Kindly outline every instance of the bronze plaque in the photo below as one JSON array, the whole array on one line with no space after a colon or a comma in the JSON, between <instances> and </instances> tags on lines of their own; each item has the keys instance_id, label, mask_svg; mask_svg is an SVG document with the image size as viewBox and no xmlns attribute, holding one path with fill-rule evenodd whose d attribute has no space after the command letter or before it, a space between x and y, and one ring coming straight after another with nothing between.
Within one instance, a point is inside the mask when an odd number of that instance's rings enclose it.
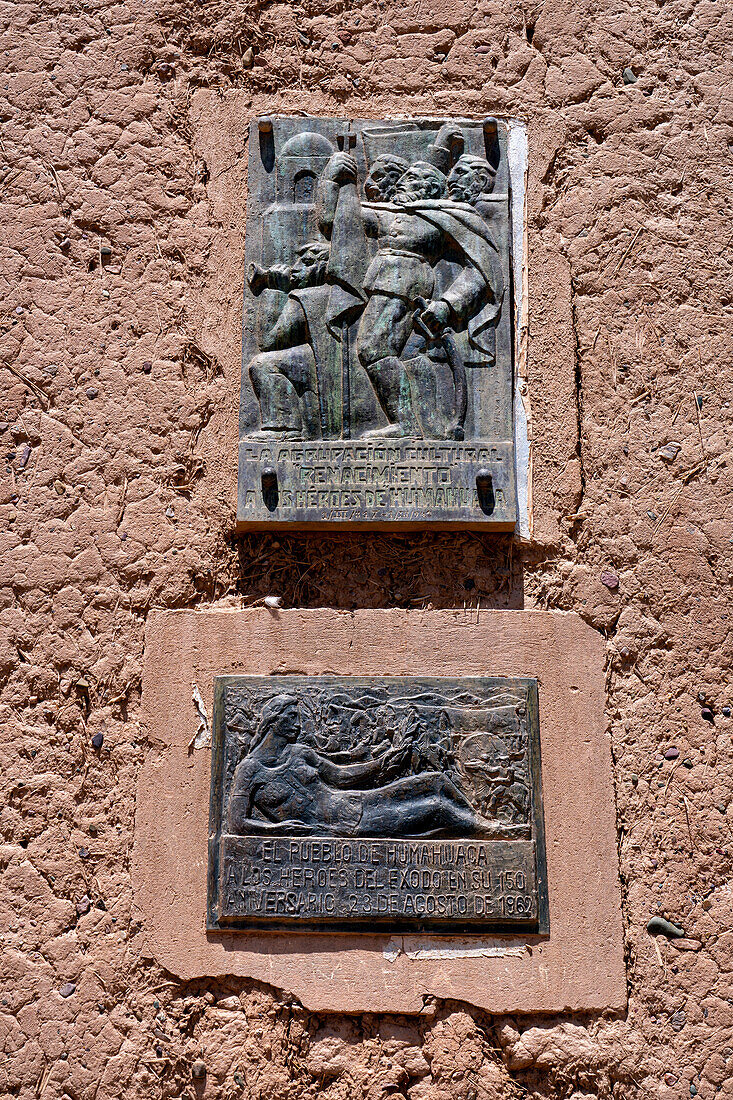
<instances>
[{"instance_id":1,"label":"bronze plaque","mask_svg":"<svg viewBox=\"0 0 733 1100\"><path fill-rule=\"evenodd\" d=\"M510 186L507 127L496 119L376 121L283 117L253 121L250 137L237 526L240 531L276 527L464 526L509 531L516 523L513 417L513 312L511 275Z\"/></svg>"},{"instance_id":2,"label":"bronze plaque","mask_svg":"<svg viewBox=\"0 0 733 1100\"><path fill-rule=\"evenodd\" d=\"M210 816L208 929L296 929L321 931L430 930L456 933L486 929L543 933L549 930L541 787L537 685L535 680L486 678L278 677L225 676L216 678Z\"/></svg>"}]
</instances>

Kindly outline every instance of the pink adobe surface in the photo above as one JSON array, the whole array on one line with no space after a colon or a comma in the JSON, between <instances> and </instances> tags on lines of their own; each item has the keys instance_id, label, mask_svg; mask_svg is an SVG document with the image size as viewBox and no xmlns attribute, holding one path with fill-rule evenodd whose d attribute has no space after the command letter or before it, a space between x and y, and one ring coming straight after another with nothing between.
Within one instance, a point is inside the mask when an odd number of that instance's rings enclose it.
<instances>
[{"instance_id":1,"label":"pink adobe surface","mask_svg":"<svg viewBox=\"0 0 733 1100\"><path fill-rule=\"evenodd\" d=\"M733 516L730 227L733 118L730 6L714 0L564 1L455 0L235 2L20 0L3 8L0 368L0 924L0 1093L29 1100L267 1096L422 1100L636 1098L727 1100L733 1095L732 811L730 529ZM605 716L612 748L628 997L627 1010L495 1016L462 1002L429 998L420 1015L309 1013L286 991L251 978L177 980L150 957L133 910L130 866L138 775L150 748L139 727L145 621L152 608L204 608L221 599L244 606L268 594L303 609L529 608L574 611L598 632L605 654ZM534 544L459 535L319 539L250 537L233 542L248 121L258 113L300 111L345 117L434 114L518 116L528 122L529 388L533 418ZM653 939L645 929L654 914L682 925L685 940ZM190 1076L197 1058L207 1065L204 1087Z\"/></svg>"}]
</instances>

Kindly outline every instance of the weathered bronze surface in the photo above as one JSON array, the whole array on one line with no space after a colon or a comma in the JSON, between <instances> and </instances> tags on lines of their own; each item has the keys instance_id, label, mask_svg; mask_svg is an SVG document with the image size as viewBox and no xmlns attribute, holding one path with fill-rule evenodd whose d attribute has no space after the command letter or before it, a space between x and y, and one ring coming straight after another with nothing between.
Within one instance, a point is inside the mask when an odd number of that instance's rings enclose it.
<instances>
[{"instance_id":1,"label":"weathered bronze surface","mask_svg":"<svg viewBox=\"0 0 733 1100\"><path fill-rule=\"evenodd\" d=\"M495 120L415 120L388 123L298 117L261 119L251 127L237 523L240 530L277 526L459 525L501 530L513 528L516 517L512 400L512 322L507 127Z\"/></svg>"},{"instance_id":2,"label":"weathered bronze surface","mask_svg":"<svg viewBox=\"0 0 733 1100\"><path fill-rule=\"evenodd\" d=\"M537 688L534 679L453 678L217 677L215 689L209 852L209 929L256 928L369 931L399 929L548 931L548 915L541 788Z\"/></svg>"}]
</instances>

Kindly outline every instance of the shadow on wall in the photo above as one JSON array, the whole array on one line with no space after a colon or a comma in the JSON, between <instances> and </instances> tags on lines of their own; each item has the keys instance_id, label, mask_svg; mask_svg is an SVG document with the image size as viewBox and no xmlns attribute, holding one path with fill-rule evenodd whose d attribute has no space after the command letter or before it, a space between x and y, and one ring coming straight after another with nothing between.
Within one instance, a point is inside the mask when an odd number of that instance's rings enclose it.
<instances>
[{"instance_id":1,"label":"shadow on wall","mask_svg":"<svg viewBox=\"0 0 733 1100\"><path fill-rule=\"evenodd\" d=\"M512 536L446 532L393 535L377 532L309 536L307 535L253 534L235 539L233 546L238 558L237 580L229 590L249 601L270 596L280 596L285 606L314 607L328 606L347 610L390 607L412 608L521 609L524 605L522 558Z\"/></svg>"}]
</instances>

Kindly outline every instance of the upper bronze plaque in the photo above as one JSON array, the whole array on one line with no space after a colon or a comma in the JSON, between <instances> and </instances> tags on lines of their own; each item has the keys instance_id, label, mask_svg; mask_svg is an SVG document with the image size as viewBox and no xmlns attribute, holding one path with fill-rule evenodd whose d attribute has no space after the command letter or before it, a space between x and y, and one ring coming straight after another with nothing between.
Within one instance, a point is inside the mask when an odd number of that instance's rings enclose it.
<instances>
[{"instance_id":1,"label":"upper bronze plaque","mask_svg":"<svg viewBox=\"0 0 733 1100\"><path fill-rule=\"evenodd\" d=\"M548 925L536 681L520 679L273 677L228 676L216 678L209 843L209 929L276 928L365 931L420 928L458 932L484 929L546 932Z\"/></svg>"},{"instance_id":2,"label":"upper bronze plaque","mask_svg":"<svg viewBox=\"0 0 733 1100\"><path fill-rule=\"evenodd\" d=\"M513 529L516 519L514 452L510 200L506 126L496 121L420 120L386 122L286 117L258 120L251 128L237 522L239 530L285 527L458 526L500 530Z\"/></svg>"}]
</instances>

